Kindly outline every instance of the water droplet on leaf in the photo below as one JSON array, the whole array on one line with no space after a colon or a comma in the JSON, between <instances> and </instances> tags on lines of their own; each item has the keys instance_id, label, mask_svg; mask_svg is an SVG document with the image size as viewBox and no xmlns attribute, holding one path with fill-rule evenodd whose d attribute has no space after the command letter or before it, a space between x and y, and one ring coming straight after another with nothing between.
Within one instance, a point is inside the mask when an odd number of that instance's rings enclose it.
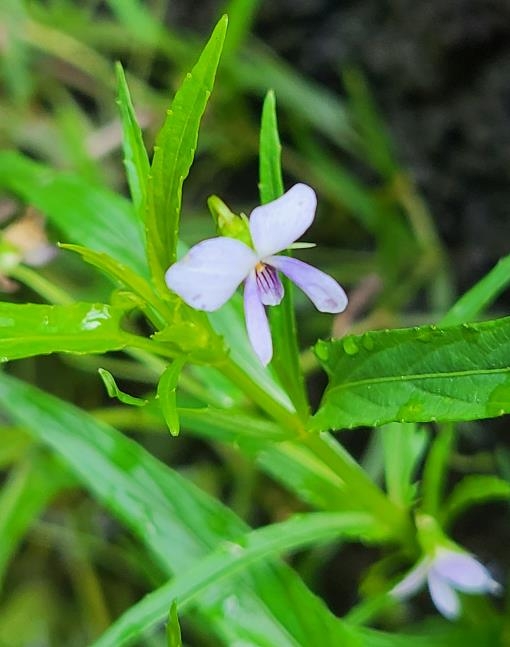
<instances>
[{"instance_id":1,"label":"water droplet on leaf","mask_svg":"<svg viewBox=\"0 0 510 647\"><path fill-rule=\"evenodd\" d=\"M359 348L357 340L352 337L348 337L343 340L343 348L346 354L351 355L351 356L355 355L359 352Z\"/></svg>"},{"instance_id":2,"label":"water droplet on leaf","mask_svg":"<svg viewBox=\"0 0 510 647\"><path fill-rule=\"evenodd\" d=\"M374 346L374 341L371 335L367 334L364 334L362 338L362 344L364 348L368 351L369 351L373 350Z\"/></svg>"}]
</instances>

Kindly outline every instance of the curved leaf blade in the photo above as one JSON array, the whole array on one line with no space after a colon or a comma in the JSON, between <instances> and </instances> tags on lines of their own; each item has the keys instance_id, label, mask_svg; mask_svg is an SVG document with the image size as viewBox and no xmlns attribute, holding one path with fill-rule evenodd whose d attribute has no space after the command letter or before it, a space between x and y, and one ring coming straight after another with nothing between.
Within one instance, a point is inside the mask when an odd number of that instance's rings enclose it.
<instances>
[{"instance_id":1,"label":"curved leaf blade","mask_svg":"<svg viewBox=\"0 0 510 647\"><path fill-rule=\"evenodd\" d=\"M179 415L177 409L176 392L178 380L186 359L183 357L175 359L171 364L169 364L161 376L157 388L157 393L156 397L160 403L163 416L171 435L175 437L179 435L180 427Z\"/></svg>"},{"instance_id":2,"label":"curved leaf blade","mask_svg":"<svg viewBox=\"0 0 510 647\"><path fill-rule=\"evenodd\" d=\"M119 389L112 374L107 370L99 367L98 372L105 386L108 396L113 399L116 399L120 402L127 405L139 407L144 407L148 402L148 400L133 396L126 393Z\"/></svg>"}]
</instances>

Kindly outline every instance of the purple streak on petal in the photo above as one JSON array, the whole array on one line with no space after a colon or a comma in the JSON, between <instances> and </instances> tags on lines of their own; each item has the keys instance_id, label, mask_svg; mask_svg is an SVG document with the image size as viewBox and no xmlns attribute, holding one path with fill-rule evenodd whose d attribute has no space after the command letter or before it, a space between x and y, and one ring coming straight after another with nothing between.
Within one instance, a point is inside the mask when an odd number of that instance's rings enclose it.
<instances>
[{"instance_id":1,"label":"purple streak on petal","mask_svg":"<svg viewBox=\"0 0 510 647\"><path fill-rule=\"evenodd\" d=\"M293 258L284 256L272 256L264 260L269 264L279 270L298 286L310 299L320 312L339 313L345 310L348 302L346 294L339 284L329 275L303 262Z\"/></svg>"},{"instance_id":2,"label":"purple streak on petal","mask_svg":"<svg viewBox=\"0 0 510 647\"><path fill-rule=\"evenodd\" d=\"M450 584L434 571L430 571L428 577L428 586L430 594L435 606L442 615L448 619L452 620L457 618L460 613L460 602L457 594Z\"/></svg>"},{"instance_id":3,"label":"purple streak on petal","mask_svg":"<svg viewBox=\"0 0 510 647\"><path fill-rule=\"evenodd\" d=\"M268 305L272 306L277 305L281 302L284 294L284 290L283 285L275 269L269 265L259 264L256 268L256 280L260 299L264 305Z\"/></svg>"},{"instance_id":4,"label":"purple streak on petal","mask_svg":"<svg viewBox=\"0 0 510 647\"><path fill-rule=\"evenodd\" d=\"M392 595L398 599L404 599L413 595L419 591L424 585L426 581L429 567L431 563L429 559L425 559L420 562L395 586L390 591L390 595Z\"/></svg>"},{"instance_id":5,"label":"purple streak on petal","mask_svg":"<svg viewBox=\"0 0 510 647\"><path fill-rule=\"evenodd\" d=\"M244 293L244 304L245 318L248 335L251 344L256 354L264 366L268 364L271 360L273 351L271 335L268 321L264 306L260 299L257 283L255 276L255 271L251 271L245 282Z\"/></svg>"},{"instance_id":6,"label":"purple streak on petal","mask_svg":"<svg viewBox=\"0 0 510 647\"><path fill-rule=\"evenodd\" d=\"M229 300L238 286L256 264L257 259L253 251L245 244L237 240L225 237L219 237L204 241L192 247L184 257L169 268L166 273L165 278L168 287L177 294L189 305L197 310L214 311L220 307Z\"/></svg>"},{"instance_id":7,"label":"purple streak on petal","mask_svg":"<svg viewBox=\"0 0 510 647\"><path fill-rule=\"evenodd\" d=\"M314 219L317 200L315 193L312 188L304 184L296 184L281 197L267 204L257 207L251 212L249 225L253 243L258 255L262 258L279 252L287 248L301 236L310 226Z\"/></svg>"},{"instance_id":8,"label":"purple streak on petal","mask_svg":"<svg viewBox=\"0 0 510 647\"><path fill-rule=\"evenodd\" d=\"M442 550L437 553L433 563L433 570L441 577L456 589L463 592L472 593L496 592L500 589L498 583L493 580L488 570L473 557L469 554L447 550Z\"/></svg>"}]
</instances>

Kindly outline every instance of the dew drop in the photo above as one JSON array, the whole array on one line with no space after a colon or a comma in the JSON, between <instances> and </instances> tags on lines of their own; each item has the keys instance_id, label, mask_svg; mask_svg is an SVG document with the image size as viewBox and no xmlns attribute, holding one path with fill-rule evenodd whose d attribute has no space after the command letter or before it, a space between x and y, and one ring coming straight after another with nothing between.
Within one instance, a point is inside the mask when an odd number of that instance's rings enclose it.
<instances>
[{"instance_id":1,"label":"dew drop","mask_svg":"<svg viewBox=\"0 0 510 647\"><path fill-rule=\"evenodd\" d=\"M359 347L357 341L352 337L348 337L343 340L342 345L343 343L343 348L346 354L351 356L356 355L359 351Z\"/></svg>"},{"instance_id":2,"label":"dew drop","mask_svg":"<svg viewBox=\"0 0 510 647\"><path fill-rule=\"evenodd\" d=\"M365 334L362 338L362 344L365 349L365 350L369 351L373 350L374 346L374 342L373 338L369 334Z\"/></svg>"},{"instance_id":3,"label":"dew drop","mask_svg":"<svg viewBox=\"0 0 510 647\"><path fill-rule=\"evenodd\" d=\"M315 353L318 359L324 361L326 361L329 357L329 350L328 346L324 343L319 342L315 347Z\"/></svg>"},{"instance_id":4,"label":"dew drop","mask_svg":"<svg viewBox=\"0 0 510 647\"><path fill-rule=\"evenodd\" d=\"M431 342L434 336L434 331L430 327L424 328L419 328L419 326L416 330L416 340L420 342L427 343Z\"/></svg>"}]
</instances>

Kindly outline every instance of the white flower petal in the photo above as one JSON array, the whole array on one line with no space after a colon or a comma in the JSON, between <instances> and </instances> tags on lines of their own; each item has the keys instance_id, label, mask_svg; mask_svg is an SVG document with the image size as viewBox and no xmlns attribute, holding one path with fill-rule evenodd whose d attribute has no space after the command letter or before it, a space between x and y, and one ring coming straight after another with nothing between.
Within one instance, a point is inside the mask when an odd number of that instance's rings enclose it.
<instances>
[{"instance_id":1,"label":"white flower petal","mask_svg":"<svg viewBox=\"0 0 510 647\"><path fill-rule=\"evenodd\" d=\"M428 576L428 586L430 594L435 606L442 615L448 619L452 620L457 618L460 613L460 602L457 594L447 581L431 569Z\"/></svg>"},{"instance_id":2,"label":"white flower petal","mask_svg":"<svg viewBox=\"0 0 510 647\"><path fill-rule=\"evenodd\" d=\"M463 592L474 593L494 592L499 589L499 585L492 578L488 570L472 556L468 554L449 550L441 550L437 554L433 562L433 570L453 587Z\"/></svg>"},{"instance_id":3,"label":"white flower petal","mask_svg":"<svg viewBox=\"0 0 510 647\"><path fill-rule=\"evenodd\" d=\"M395 586L391 589L389 593L398 599L404 599L413 595L419 591L424 585L426 581L429 567L430 567L430 559L425 559L420 562Z\"/></svg>"},{"instance_id":4,"label":"white flower petal","mask_svg":"<svg viewBox=\"0 0 510 647\"><path fill-rule=\"evenodd\" d=\"M247 245L235 239L224 237L219 237L204 241L192 247L182 259L171 266L167 271L165 277L168 287L177 294L189 305L197 310L214 311L223 305L233 294L238 286L254 266L257 261L256 255Z\"/></svg>"},{"instance_id":5,"label":"white flower petal","mask_svg":"<svg viewBox=\"0 0 510 647\"><path fill-rule=\"evenodd\" d=\"M284 256L272 256L266 259L267 263L279 270L298 286L310 299L319 311L331 313L339 313L346 309L348 301L346 294L339 284L329 275L303 262L293 258Z\"/></svg>"},{"instance_id":6,"label":"white flower petal","mask_svg":"<svg viewBox=\"0 0 510 647\"><path fill-rule=\"evenodd\" d=\"M296 184L281 197L267 204L258 207L253 210L250 216L249 226L255 250L261 259L286 249L304 233L310 226L314 219L317 200L314 190L305 184Z\"/></svg>"},{"instance_id":7,"label":"white flower petal","mask_svg":"<svg viewBox=\"0 0 510 647\"><path fill-rule=\"evenodd\" d=\"M254 271L252 270L246 280L244 290L244 302L245 318L248 335L251 344L256 354L264 366L270 362L273 352L272 342L269 324L263 303L261 302Z\"/></svg>"}]
</instances>

